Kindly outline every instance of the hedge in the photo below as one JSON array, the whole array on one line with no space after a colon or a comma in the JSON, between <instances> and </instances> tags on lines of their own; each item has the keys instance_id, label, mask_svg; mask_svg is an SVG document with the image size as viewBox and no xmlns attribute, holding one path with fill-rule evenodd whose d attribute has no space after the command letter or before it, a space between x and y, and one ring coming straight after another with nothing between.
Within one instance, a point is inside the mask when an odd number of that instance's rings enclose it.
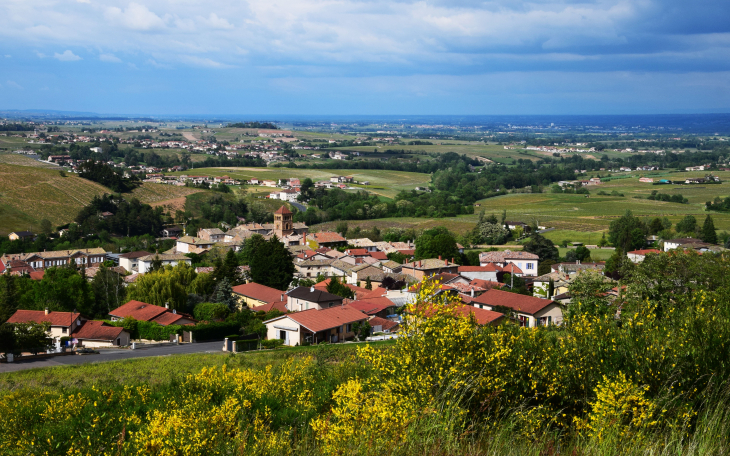
<instances>
[{"instance_id":1,"label":"hedge","mask_svg":"<svg viewBox=\"0 0 730 456\"><path fill-rule=\"evenodd\" d=\"M197 341L216 340L224 340L229 334L238 333L241 327L240 323L234 322L211 322L213 323L202 324L198 324L192 327L185 327L185 331L191 331L195 340Z\"/></svg>"}]
</instances>

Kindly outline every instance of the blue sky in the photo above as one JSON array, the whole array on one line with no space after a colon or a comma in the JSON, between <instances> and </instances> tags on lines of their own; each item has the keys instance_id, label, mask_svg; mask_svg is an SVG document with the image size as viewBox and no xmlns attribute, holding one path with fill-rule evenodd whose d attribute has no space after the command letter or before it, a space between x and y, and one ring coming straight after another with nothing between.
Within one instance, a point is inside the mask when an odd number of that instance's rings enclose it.
<instances>
[{"instance_id":1,"label":"blue sky","mask_svg":"<svg viewBox=\"0 0 730 456\"><path fill-rule=\"evenodd\" d=\"M237 114L246 115L311 114L612 114L730 112L730 4L720 0L489 1L267 0L136 0L1 0L0 5L0 109L46 109L128 114Z\"/></svg>"}]
</instances>

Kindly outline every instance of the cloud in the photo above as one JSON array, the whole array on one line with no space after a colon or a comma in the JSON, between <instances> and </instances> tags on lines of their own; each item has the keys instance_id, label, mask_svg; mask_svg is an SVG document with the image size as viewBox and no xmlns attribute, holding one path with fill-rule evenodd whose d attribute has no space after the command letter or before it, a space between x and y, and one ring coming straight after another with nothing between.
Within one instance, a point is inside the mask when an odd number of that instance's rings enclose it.
<instances>
[{"instance_id":1,"label":"cloud","mask_svg":"<svg viewBox=\"0 0 730 456\"><path fill-rule=\"evenodd\" d=\"M11 58L12 56L7 54L3 56L6 58Z\"/></svg>"},{"instance_id":2,"label":"cloud","mask_svg":"<svg viewBox=\"0 0 730 456\"><path fill-rule=\"evenodd\" d=\"M224 30L229 30L234 28L234 26L228 22L225 18L219 18L215 13L211 13L207 18L202 18L202 22L209 26L210 28Z\"/></svg>"},{"instance_id":3,"label":"cloud","mask_svg":"<svg viewBox=\"0 0 730 456\"><path fill-rule=\"evenodd\" d=\"M105 15L107 19L115 21L127 28L132 30L143 31L157 30L165 27L165 22L156 14L149 10L146 6L135 3L131 3L123 10L117 7L111 7L107 8Z\"/></svg>"},{"instance_id":4,"label":"cloud","mask_svg":"<svg viewBox=\"0 0 730 456\"><path fill-rule=\"evenodd\" d=\"M14 81L9 80L5 82L8 86L14 88L18 90L24 90L24 88L20 85Z\"/></svg>"},{"instance_id":5,"label":"cloud","mask_svg":"<svg viewBox=\"0 0 730 456\"><path fill-rule=\"evenodd\" d=\"M123 61L117 57L113 54L100 54L99 58L100 58L101 61L113 63L120 63Z\"/></svg>"},{"instance_id":6,"label":"cloud","mask_svg":"<svg viewBox=\"0 0 730 456\"><path fill-rule=\"evenodd\" d=\"M34 51L37 56L42 59L46 57L46 55L38 51Z\"/></svg>"},{"instance_id":7,"label":"cloud","mask_svg":"<svg viewBox=\"0 0 730 456\"><path fill-rule=\"evenodd\" d=\"M89 4L92 2L89 0L75 0L79 3Z\"/></svg>"},{"instance_id":8,"label":"cloud","mask_svg":"<svg viewBox=\"0 0 730 456\"><path fill-rule=\"evenodd\" d=\"M63 54L55 53L54 54L54 58L61 61L77 61L82 59L80 56L76 55L71 51L67 50L62 53Z\"/></svg>"},{"instance_id":9,"label":"cloud","mask_svg":"<svg viewBox=\"0 0 730 456\"><path fill-rule=\"evenodd\" d=\"M190 65L201 67L210 68L222 69L223 68L233 68L233 66L212 60L213 59L203 57L187 55L184 55L179 57L181 61Z\"/></svg>"},{"instance_id":10,"label":"cloud","mask_svg":"<svg viewBox=\"0 0 730 456\"><path fill-rule=\"evenodd\" d=\"M165 64L158 63L156 60L152 59L147 59L146 63L156 68L165 69L170 69L173 67L172 66Z\"/></svg>"}]
</instances>

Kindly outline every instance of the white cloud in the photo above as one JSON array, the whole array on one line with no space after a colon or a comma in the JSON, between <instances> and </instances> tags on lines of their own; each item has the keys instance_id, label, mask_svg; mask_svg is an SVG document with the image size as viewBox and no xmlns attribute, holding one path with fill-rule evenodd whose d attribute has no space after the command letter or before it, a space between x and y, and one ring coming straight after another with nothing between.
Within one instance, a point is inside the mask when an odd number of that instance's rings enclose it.
<instances>
[{"instance_id":1,"label":"white cloud","mask_svg":"<svg viewBox=\"0 0 730 456\"><path fill-rule=\"evenodd\" d=\"M34 51L37 56L42 59L46 57L46 55L38 51Z\"/></svg>"},{"instance_id":2,"label":"white cloud","mask_svg":"<svg viewBox=\"0 0 730 456\"><path fill-rule=\"evenodd\" d=\"M219 18L215 13L211 13L207 18L202 18L202 22L214 29L229 30L234 28L234 26L228 22L225 18Z\"/></svg>"},{"instance_id":3,"label":"white cloud","mask_svg":"<svg viewBox=\"0 0 730 456\"><path fill-rule=\"evenodd\" d=\"M75 0L79 3L89 4L92 2L89 0Z\"/></svg>"},{"instance_id":4,"label":"white cloud","mask_svg":"<svg viewBox=\"0 0 730 456\"><path fill-rule=\"evenodd\" d=\"M131 3L123 10L117 7L111 7L107 8L105 15L108 19L116 21L125 27L132 30L147 31L165 28L165 22L158 15L151 11L146 6L136 3Z\"/></svg>"},{"instance_id":5,"label":"white cloud","mask_svg":"<svg viewBox=\"0 0 730 456\"><path fill-rule=\"evenodd\" d=\"M216 61L209 58L188 55L184 55L179 57L180 60L191 65L196 66L210 68L232 68L233 66Z\"/></svg>"},{"instance_id":6,"label":"white cloud","mask_svg":"<svg viewBox=\"0 0 730 456\"><path fill-rule=\"evenodd\" d=\"M55 53L54 54L54 58L61 61L77 61L82 59L80 56L76 55L71 51L67 50L62 53L63 54Z\"/></svg>"},{"instance_id":7,"label":"white cloud","mask_svg":"<svg viewBox=\"0 0 730 456\"><path fill-rule=\"evenodd\" d=\"M100 58L101 61L113 63L118 63L122 62L122 60L114 55L115 54L100 54L99 58Z\"/></svg>"},{"instance_id":8,"label":"white cloud","mask_svg":"<svg viewBox=\"0 0 730 456\"><path fill-rule=\"evenodd\" d=\"M24 88L20 85L14 81L9 80L5 82L8 86L18 90L24 90Z\"/></svg>"},{"instance_id":9,"label":"white cloud","mask_svg":"<svg viewBox=\"0 0 730 456\"><path fill-rule=\"evenodd\" d=\"M9 55L7 55L6 53L5 58L10 58L13 56Z\"/></svg>"}]
</instances>

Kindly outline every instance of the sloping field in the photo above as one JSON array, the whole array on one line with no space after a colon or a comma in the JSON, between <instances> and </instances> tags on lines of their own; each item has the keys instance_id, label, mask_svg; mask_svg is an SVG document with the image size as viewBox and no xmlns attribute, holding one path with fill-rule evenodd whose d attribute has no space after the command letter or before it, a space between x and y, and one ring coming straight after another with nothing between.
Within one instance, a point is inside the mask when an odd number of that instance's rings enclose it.
<instances>
[{"instance_id":1,"label":"sloping field","mask_svg":"<svg viewBox=\"0 0 730 456\"><path fill-rule=\"evenodd\" d=\"M130 193L123 195L127 198L136 198L143 202L154 206L166 203L166 201L176 199L200 192L205 190L188 187L181 187L164 184L158 184L145 182L139 187L135 189Z\"/></svg>"},{"instance_id":2,"label":"sloping field","mask_svg":"<svg viewBox=\"0 0 730 456\"><path fill-rule=\"evenodd\" d=\"M43 168L50 169L60 170L60 167L46 162L36 160L32 158L25 155L17 154L0 154L0 163Z\"/></svg>"},{"instance_id":3,"label":"sloping field","mask_svg":"<svg viewBox=\"0 0 730 456\"><path fill-rule=\"evenodd\" d=\"M6 234L15 230L25 230L33 226L37 229L42 219L49 219L55 226L71 222L79 210L95 196L111 192L106 187L70 174L63 178L57 169L48 169L4 164L0 163L0 234Z\"/></svg>"}]
</instances>

